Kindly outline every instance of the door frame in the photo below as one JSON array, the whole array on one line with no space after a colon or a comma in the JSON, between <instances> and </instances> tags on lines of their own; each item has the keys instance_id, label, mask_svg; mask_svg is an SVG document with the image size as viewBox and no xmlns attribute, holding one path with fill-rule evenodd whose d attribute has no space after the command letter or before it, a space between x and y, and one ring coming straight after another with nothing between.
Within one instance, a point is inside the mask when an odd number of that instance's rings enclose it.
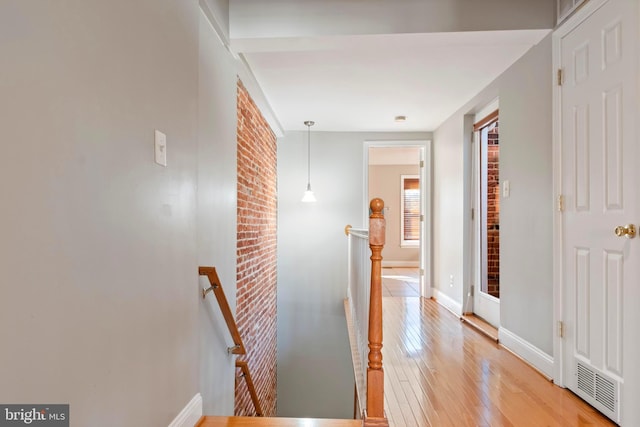
<instances>
[{"instance_id":1,"label":"door frame","mask_svg":"<svg viewBox=\"0 0 640 427\"><path fill-rule=\"evenodd\" d=\"M363 146L363 217L362 224L368 224L369 216L369 202L368 198L369 180L369 147L387 147L391 148L404 147L415 147L420 148L420 158L424 163L424 167L420 168L421 192L421 211L426 219L421 222L420 243L420 267L425 273L420 275L420 297L430 298L432 294L433 265L432 260L432 210L431 206L432 188L432 160L431 150L432 144L431 140L365 140Z\"/></svg>"},{"instance_id":2,"label":"door frame","mask_svg":"<svg viewBox=\"0 0 640 427\"><path fill-rule=\"evenodd\" d=\"M481 149L480 132L473 129L476 123L480 122L499 110L499 96L481 107L475 114L469 113L469 130L471 137L469 147L469 162L468 176L465 178L468 186L467 197L470 209L473 213L473 218L470 214L468 221L468 234L465 238L467 247L468 261L465 265L467 279L465 282L463 296L462 314L471 313L477 314L476 297L485 299L487 307L492 313L481 313L487 322L498 328L500 324L500 300L486 293L480 296L483 278L483 258L487 255L482 246L483 240L482 236L486 231L479 220L481 216L482 199L481 186Z\"/></svg>"}]
</instances>

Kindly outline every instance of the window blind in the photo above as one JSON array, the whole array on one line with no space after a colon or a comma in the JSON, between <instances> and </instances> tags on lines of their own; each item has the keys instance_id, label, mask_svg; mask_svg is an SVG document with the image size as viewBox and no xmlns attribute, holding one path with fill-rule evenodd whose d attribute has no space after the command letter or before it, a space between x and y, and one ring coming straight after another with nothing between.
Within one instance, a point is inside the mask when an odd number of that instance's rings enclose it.
<instances>
[{"instance_id":1,"label":"window blind","mask_svg":"<svg viewBox=\"0 0 640 427\"><path fill-rule=\"evenodd\" d=\"M420 234L420 199L419 178L405 178L403 181L403 202L404 214L403 218L404 234L403 239L406 241L418 241Z\"/></svg>"}]
</instances>

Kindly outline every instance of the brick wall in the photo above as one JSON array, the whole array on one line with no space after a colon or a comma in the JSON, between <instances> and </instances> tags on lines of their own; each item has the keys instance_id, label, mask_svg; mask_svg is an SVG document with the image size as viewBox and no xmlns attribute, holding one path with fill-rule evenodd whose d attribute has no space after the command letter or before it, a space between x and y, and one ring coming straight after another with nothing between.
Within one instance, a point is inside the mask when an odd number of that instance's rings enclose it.
<instances>
[{"instance_id":1,"label":"brick wall","mask_svg":"<svg viewBox=\"0 0 640 427\"><path fill-rule=\"evenodd\" d=\"M499 129L498 122L489 126L488 138L487 193L487 229L488 293L499 298L499 281L500 277L499 254L499 223L500 201L499 168Z\"/></svg>"},{"instance_id":2,"label":"brick wall","mask_svg":"<svg viewBox=\"0 0 640 427\"><path fill-rule=\"evenodd\" d=\"M237 323L248 354L239 357L247 361L265 416L275 416L276 412L276 227L277 223L276 152L276 137L251 98L242 83L238 81L237 120L238 168L237 293ZM238 369L236 381L235 415L256 415L244 379L240 377Z\"/></svg>"}]
</instances>

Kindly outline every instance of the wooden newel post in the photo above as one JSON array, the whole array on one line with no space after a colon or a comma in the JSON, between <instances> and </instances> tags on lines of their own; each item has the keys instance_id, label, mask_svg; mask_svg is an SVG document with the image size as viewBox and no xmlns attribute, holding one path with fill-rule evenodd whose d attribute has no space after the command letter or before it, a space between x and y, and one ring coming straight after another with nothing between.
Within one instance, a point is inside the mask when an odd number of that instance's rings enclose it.
<instances>
[{"instance_id":1,"label":"wooden newel post","mask_svg":"<svg viewBox=\"0 0 640 427\"><path fill-rule=\"evenodd\" d=\"M382 199L376 198L370 202L371 211L369 225L369 243L371 251L371 283L370 298L368 343L369 349L367 375L367 405L364 423L365 426L389 426L384 414L384 377L381 348L383 335L382 326L382 252L385 242L385 220L383 214L384 203Z\"/></svg>"}]
</instances>

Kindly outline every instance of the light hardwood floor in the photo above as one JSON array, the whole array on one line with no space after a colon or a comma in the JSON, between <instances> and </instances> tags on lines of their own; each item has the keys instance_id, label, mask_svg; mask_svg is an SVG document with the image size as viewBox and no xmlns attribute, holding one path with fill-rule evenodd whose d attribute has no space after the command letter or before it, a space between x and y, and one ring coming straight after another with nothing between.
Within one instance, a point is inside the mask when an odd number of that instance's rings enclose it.
<instances>
[{"instance_id":1,"label":"light hardwood floor","mask_svg":"<svg viewBox=\"0 0 640 427\"><path fill-rule=\"evenodd\" d=\"M417 268L382 268L383 293L383 297L420 297L418 273Z\"/></svg>"},{"instance_id":2,"label":"light hardwood floor","mask_svg":"<svg viewBox=\"0 0 640 427\"><path fill-rule=\"evenodd\" d=\"M465 426L503 426L526 427L556 426L560 427L583 426L614 426L611 422L569 391L556 386L511 353L464 323L436 302L418 297L415 279L411 279L411 270L395 269L383 269L384 346L383 350L385 377L385 409L392 427Z\"/></svg>"},{"instance_id":3,"label":"light hardwood floor","mask_svg":"<svg viewBox=\"0 0 640 427\"><path fill-rule=\"evenodd\" d=\"M209 416L204 418L200 424L197 424L197 427L361 427L361 422L356 420L311 419L307 418L278 418L256 417L235 417L213 416Z\"/></svg>"}]
</instances>

